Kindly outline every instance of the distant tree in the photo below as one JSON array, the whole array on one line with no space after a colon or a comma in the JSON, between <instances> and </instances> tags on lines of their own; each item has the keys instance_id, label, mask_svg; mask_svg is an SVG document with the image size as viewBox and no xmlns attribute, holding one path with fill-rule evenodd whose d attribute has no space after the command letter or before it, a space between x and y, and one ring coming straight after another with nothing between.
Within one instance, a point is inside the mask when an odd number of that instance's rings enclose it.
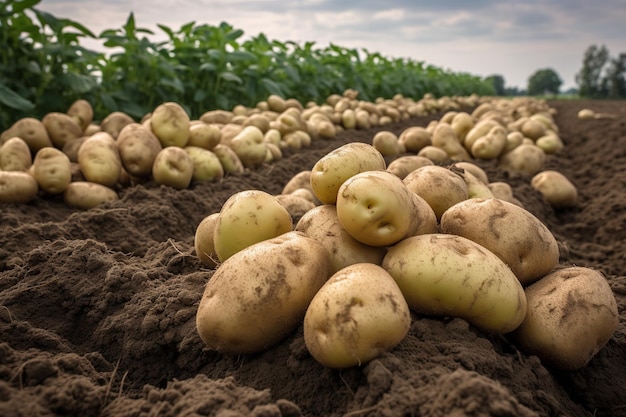
<instances>
[{"instance_id":1,"label":"distant tree","mask_svg":"<svg viewBox=\"0 0 626 417\"><path fill-rule=\"evenodd\" d=\"M503 96L506 94L505 89L505 80L503 76L496 74L488 76L485 80L490 83L494 86L495 94L498 96Z\"/></svg>"},{"instance_id":2,"label":"distant tree","mask_svg":"<svg viewBox=\"0 0 626 417\"><path fill-rule=\"evenodd\" d=\"M506 87L505 90L505 96L522 96L526 95L526 91L522 89L521 91L518 87Z\"/></svg>"},{"instance_id":3,"label":"distant tree","mask_svg":"<svg viewBox=\"0 0 626 417\"><path fill-rule=\"evenodd\" d=\"M621 53L617 58L613 58L608 65L603 78L602 77L601 90L606 93L607 98L626 98L626 53Z\"/></svg>"},{"instance_id":4,"label":"distant tree","mask_svg":"<svg viewBox=\"0 0 626 417\"><path fill-rule=\"evenodd\" d=\"M609 52L605 45L599 47L595 45L590 45L584 53L583 62L583 66L580 71L576 74L576 81L579 87L579 94L583 97L602 97L607 92L603 90L601 76L604 68L609 58Z\"/></svg>"},{"instance_id":5,"label":"distant tree","mask_svg":"<svg viewBox=\"0 0 626 417\"><path fill-rule=\"evenodd\" d=\"M551 68L539 69L529 77L527 90L529 95L543 95L551 93L555 95L559 93L560 87L562 85L562 81L558 74Z\"/></svg>"}]
</instances>

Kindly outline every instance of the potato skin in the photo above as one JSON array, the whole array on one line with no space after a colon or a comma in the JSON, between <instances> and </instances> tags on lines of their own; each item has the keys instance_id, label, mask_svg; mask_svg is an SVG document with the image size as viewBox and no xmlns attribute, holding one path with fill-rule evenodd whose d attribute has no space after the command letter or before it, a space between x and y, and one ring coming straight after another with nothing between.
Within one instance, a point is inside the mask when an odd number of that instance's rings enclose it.
<instances>
[{"instance_id":1,"label":"potato skin","mask_svg":"<svg viewBox=\"0 0 626 417\"><path fill-rule=\"evenodd\" d=\"M410 308L419 313L452 316L462 318L482 329L499 333L508 333L520 325L526 313L526 299L522 286L508 266L494 254L480 245L461 236L439 233L414 236L403 240L389 249L381 265L394 279L402 291Z\"/></svg>"},{"instance_id":2,"label":"potato skin","mask_svg":"<svg viewBox=\"0 0 626 417\"><path fill-rule=\"evenodd\" d=\"M30 117L26 117L18 120L8 129L0 135L0 144L13 137L19 137L27 143L33 155L41 149L45 147L50 147L54 145L43 123L38 119Z\"/></svg>"},{"instance_id":3,"label":"potato skin","mask_svg":"<svg viewBox=\"0 0 626 417\"><path fill-rule=\"evenodd\" d=\"M459 235L467 238L483 246L494 253L508 265L515 274L523 286L528 285L552 271L559 261L559 254L558 243L550 231L542 222L526 209L512 203L495 198L476 198L466 200L451 207L443 214L440 224L440 232L445 233Z\"/></svg>"},{"instance_id":4,"label":"potato skin","mask_svg":"<svg viewBox=\"0 0 626 417\"><path fill-rule=\"evenodd\" d=\"M33 163L30 149L27 143L22 139L18 137L12 137L0 145L0 170L9 171L21 171L26 172Z\"/></svg>"},{"instance_id":5,"label":"potato skin","mask_svg":"<svg viewBox=\"0 0 626 417\"><path fill-rule=\"evenodd\" d=\"M76 181L69 184L63 193L64 201L68 206L85 210L96 207L106 202L114 201L118 199L117 193L112 189L101 184L85 181Z\"/></svg>"},{"instance_id":6,"label":"potato skin","mask_svg":"<svg viewBox=\"0 0 626 417\"><path fill-rule=\"evenodd\" d=\"M98 183L112 188L119 181L122 164L118 148L115 141L111 135L104 132L100 132L86 139L78 149L77 158L82 172L87 181Z\"/></svg>"},{"instance_id":7,"label":"potato skin","mask_svg":"<svg viewBox=\"0 0 626 417\"><path fill-rule=\"evenodd\" d=\"M528 305L528 312L520 327L513 334L523 350L536 355L546 364L563 370L572 371L584 367L608 342L618 327L619 317L615 297L606 279L598 271L583 267L569 267L554 271L525 289Z\"/></svg>"},{"instance_id":8,"label":"potato skin","mask_svg":"<svg viewBox=\"0 0 626 417\"><path fill-rule=\"evenodd\" d=\"M196 255L202 263L209 267L213 268L218 264L218 260L214 245L214 232L218 217L219 217L219 212L217 213L213 213L205 217L198 225L194 237L194 248L196 252Z\"/></svg>"},{"instance_id":9,"label":"potato skin","mask_svg":"<svg viewBox=\"0 0 626 417\"><path fill-rule=\"evenodd\" d=\"M162 148L161 143L151 130L140 124L133 122L123 127L118 136L116 142L122 165L130 175L137 177L149 177L152 173L152 169L154 161Z\"/></svg>"},{"instance_id":10,"label":"potato skin","mask_svg":"<svg viewBox=\"0 0 626 417\"><path fill-rule=\"evenodd\" d=\"M402 293L393 279L384 269L377 265L368 263L357 263L337 271L316 294L307 309L304 319L304 339L308 350L317 361L330 368L345 368L364 364L397 345L407 334L411 320L409 308Z\"/></svg>"},{"instance_id":11,"label":"potato skin","mask_svg":"<svg viewBox=\"0 0 626 417\"><path fill-rule=\"evenodd\" d=\"M367 171L382 170L386 169L386 163L382 154L372 146L367 144L354 142L342 146L332 151L317 161L311 171L310 177L311 187L316 197L324 204L334 204L337 200L337 193L341 185L349 178L361 172Z\"/></svg>"},{"instance_id":12,"label":"potato skin","mask_svg":"<svg viewBox=\"0 0 626 417\"><path fill-rule=\"evenodd\" d=\"M37 182L31 175L26 172L16 171L0 171L0 203L26 203L33 200L37 195L39 187Z\"/></svg>"},{"instance_id":13,"label":"potato skin","mask_svg":"<svg viewBox=\"0 0 626 417\"><path fill-rule=\"evenodd\" d=\"M73 139L81 137L83 135L83 131L76 120L64 113L56 112L50 112L43 117L41 121L46 129L51 140L54 146L59 149L62 149L67 142Z\"/></svg>"},{"instance_id":14,"label":"potato skin","mask_svg":"<svg viewBox=\"0 0 626 417\"><path fill-rule=\"evenodd\" d=\"M39 185L40 189L49 194L59 194L63 192L70 183L72 176L70 158L60 150L53 147L49 147L40 150L35 156L32 167L33 176Z\"/></svg>"},{"instance_id":15,"label":"potato skin","mask_svg":"<svg viewBox=\"0 0 626 417\"><path fill-rule=\"evenodd\" d=\"M254 244L238 252L221 264L208 281L196 315L196 325L198 333L208 348L226 353L243 354L263 351L278 342L302 322L308 305L330 275L330 265L329 254L321 244L299 232L292 231L271 239Z\"/></svg>"}]
</instances>

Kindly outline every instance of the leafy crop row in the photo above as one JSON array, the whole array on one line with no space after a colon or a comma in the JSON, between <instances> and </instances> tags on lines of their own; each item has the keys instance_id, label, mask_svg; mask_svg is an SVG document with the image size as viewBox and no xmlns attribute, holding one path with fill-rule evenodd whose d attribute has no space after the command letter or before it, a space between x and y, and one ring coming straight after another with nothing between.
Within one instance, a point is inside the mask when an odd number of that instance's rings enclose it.
<instances>
[{"instance_id":1,"label":"leafy crop row","mask_svg":"<svg viewBox=\"0 0 626 417\"><path fill-rule=\"evenodd\" d=\"M121 28L105 30L97 36L82 24L68 19L56 17L34 7L42 0L8 0L0 3L0 103L0 127L5 127L22 116L40 117L51 111L69 107L76 99L83 98L92 103L97 119L118 110L139 118L162 102L173 101L181 103L193 118L211 109L229 109L238 104L253 106L271 94L295 98L303 103L311 101L320 102L333 93L351 88L358 90L362 99L388 98L397 93L417 98L428 92L438 96L446 95L493 94L493 85L480 77L465 73L456 73L410 59L385 57L379 53L343 47L333 44L320 48L313 42L298 43L290 41L283 42L269 39L263 34L243 39L244 32L224 22L218 25L189 23L176 30L164 25L157 25L166 36L166 40L156 42L149 39L154 31L136 26L132 12ZM101 39L104 53L88 49L80 44L86 38Z\"/></svg>"}]
</instances>

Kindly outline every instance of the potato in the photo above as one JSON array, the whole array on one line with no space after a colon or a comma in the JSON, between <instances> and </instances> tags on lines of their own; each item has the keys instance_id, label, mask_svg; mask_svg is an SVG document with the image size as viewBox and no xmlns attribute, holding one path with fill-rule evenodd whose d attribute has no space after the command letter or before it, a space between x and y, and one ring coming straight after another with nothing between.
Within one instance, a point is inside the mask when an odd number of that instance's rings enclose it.
<instances>
[{"instance_id":1,"label":"potato","mask_svg":"<svg viewBox=\"0 0 626 417\"><path fill-rule=\"evenodd\" d=\"M152 176L156 183L172 187L178 189L184 189L189 187L193 176L194 164L192 159L185 150L177 146L166 146L157 155L154 161L152 169Z\"/></svg>"},{"instance_id":2,"label":"potato","mask_svg":"<svg viewBox=\"0 0 626 417\"><path fill-rule=\"evenodd\" d=\"M72 175L71 170L71 164L69 158L63 152L56 148L52 147L48 147L40 150L35 156L32 168L33 176L37 182L40 189L49 194L59 194L63 192L71 182Z\"/></svg>"},{"instance_id":3,"label":"potato","mask_svg":"<svg viewBox=\"0 0 626 417\"><path fill-rule=\"evenodd\" d=\"M477 243L460 236L440 233L416 236L405 239L390 248L381 265L395 280L405 297L410 308L419 313L424 314L459 317L484 330L499 333L509 333L519 326L525 317L527 306L524 290L516 277L506 264L494 254Z\"/></svg>"},{"instance_id":4,"label":"potato","mask_svg":"<svg viewBox=\"0 0 626 417\"><path fill-rule=\"evenodd\" d=\"M152 173L153 164L156 157L162 148L161 143L151 130L141 124L135 123L130 123L122 128L116 142L123 168L131 175L135 177L149 177Z\"/></svg>"},{"instance_id":5,"label":"potato","mask_svg":"<svg viewBox=\"0 0 626 417\"><path fill-rule=\"evenodd\" d=\"M467 191L467 199L476 198L493 198L493 194L486 183L485 183L473 175L471 171L460 168L456 165L452 165L449 169L457 174L462 177L466 185Z\"/></svg>"},{"instance_id":6,"label":"potato","mask_svg":"<svg viewBox=\"0 0 626 417\"><path fill-rule=\"evenodd\" d=\"M255 243L272 238L293 230L292 218L289 213L276 197L266 192L259 190L244 190L231 195L223 205L216 225L214 239L215 250L219 260L223 262L234 254Z\"/></svg>"},{"instance_id":7,"label":"potato","mask_svg":"<svg viewBox=\"0 0 626 417\"><path fill-rule=\"evenodd\" d=\"M524 139L524 137L522 133L518 131L512 131L507 134L506 143L506 144L502 152L502 154L508 153L509 152L515 148L523 143Z\"/></svg>"},{"instance_id":8,"label":"potato","mask_svg":"<svg viewBox=\"0 0 626 417\"><path fill-rule=\"evenodd\" d=\"M503 151L507 143L507 133L504 127L498 125L493 127L486 135L475 140L471 147L470 151L473 156L478 159L486 159L484 160L496 159Z\"/></svg>"},{"instance_id":9,"label":"potato","mask_svg":"<svg viewBox=\"0 0 626 417\"><path fill-rule=\"evenodd\" d=\"M401 179L403 179L410 173L415 170L424 166L434 165L434 163L429 159L425 157L417 155L406 155L398 158L394 160L387 166L386 170L391 173L397 176Z\"/></svg>"},{"instance_id":10,"label":"potato","mask_svg":"<svg viewBox=\"0 0 626 417\"><path fill-rule=\"evenodd\" d=\"M523 208L523 204L514 196L512 188L509 183L496 181L498 182L489 182L488 186L492 193L494 198L498 198L505 201L515 204Z\"/></svg>"},{"instance_id":11,"label":"potato","mask_svg":"<svg viewBox=\"0 0 626 417\"><path fill-rule=\"evenodd\" d=\"M458 168L461 168L466 171L468 171L485 184L489 184L489 179L487 173L479 166L472 162L466 161L458 161L452 165Z\"/></svg>"},{"instance_id":12,"label":"potato","mask_svg":"<svg viewBox=\"0 0 626 417\"><path fill-rule=\"evenodd\" d=\"M337 200L337 193L341 185L349 178L361 172L367 171L382 170L386 169L386 163L382 154L372 146L364 143L354 142L342 146L332 151L324 156L316 162L311 171L310 177L311 187L317 198L324 204L334 204Z\"/></svg>"},{"instance_id":13,"label":"potato","mask_svg":"<svg viewBox=\"0 0 626 417\"><path fill-rule=\"evenodd\" d=\"M349 266L338 271L329 279L315 295L307 309L304 319L304 339L307 349L318 362L327 367L334 368L344 368L363 365L399 344L408 332L411 320L409 308L398 286L387 272L378 265L366 263L360 263Z\"/></svg>"},{"instance_id":14,"label":"potato","mask_svg":"<svg viewBox=\"0 0 626 417\"><path fill-rule=\"evenodd\" d=\"M544 364L563 370L572 371L582 368L606 345L618 327L619 315L614 294L603 275L598 271L584 267L567 267L553 272L526 288L526 296L528 303L528 311L522 325L513 333L522 350L539 357Z\"/></svg>"},{"instance_id":15,"label":"potato","mask_svg":"<svg viewBox=\"0 0 626 417\"><path fill-rule=\"evenodd\" d=\"M283 194L289 194L298 189L303 188L308 189L312 191L311 184L310 186L311 170L303 170L294 175L284 186L281 192Z\"/></svg>"},{"instance_id":16,"label":"potato","mask_svg":"<svg viewBox=\"0 0 626 417\"><path fill-rule=\"evenodd\" d=\"M564 175L558 171L550 170L546 170L538 173L531 179L531 186L542 194L545 199L553 208L558 209L572 207L577 204L578 196L577 189L571 181Z\"/></svg>"},{"instance_id":17,"label":"potato","mask_svg":"<svg viewBox=\"0 0 626 417\"><path fill-rule=\"evenodd\" d=\"M423 127L419 126L414 126L406 128L402 131L398 139L399 143L404 146L407 152L416 153L420 151L423 148L432 144L432 134L427 130Z\"/></svg>"},{"instance_id":18,"label":"potato","mask_svg":"<svg viewBox=\"0 0 626 417\"><path fill-rule=\"evenodd\" d=\"M155 108L150 119L150 126L153 132L164 148L170 146L184 147L188 143L190 132L190 120L188 115L181 105L175 102L165 102Z\"/></svg>"},{"instance_id":19,"label":"potato","mask_svg":"<svg viewBox=\"0 0 626 417\"><path fill-rule=\"evenodd\" d=\"M289 213L292 219L293 224L297 223L305 213L317 206L311 201L301 196L293 194L277 194L276 197L281 205L285 207Z\"/></svg>"},{"instance_id":20,"label":"potato","mask_svg":"<svg viewBox=\"0 0 626 417\"><path fill-rule=\"evenodd\" d=\"M118 195L114 190L101 184L84 181L77 181L69 184L64 191L63 194L64 201L68 206L85 210L96 207L104 203L118 200Z\"/></svg>"},{"instance_id":21,"label":"potato","mask_svg":"<svg viewBox=\"0 0 626 417\"><path fill-rule=\"evenodd\" d=\"M458 112L454 116L450 122L450 124L456 135L461 143L463 144L468 132L474 127L474 120L471 115L465 112Z\"/></svg>"},{"instance_id":22,"label":"potato","mask_svg":"<svg viewBox=\"0 0 626 417\"><path fill-rule=\"evenodd\" d=\"M37 195L39 187L37 182L28 172L14 171L0 171L0 203L26 203L32 201Z\"/></svg>"},{"instance_id":23,"label":"potato","mask_svg":"<svg viewBox=\"0 0 626 417\"><path fill-rule=\"evenodd\" d=\"M56 112L51 112L42 117L42 122L54 146L59 149L62 149L67 142L73 139L83 136L83 131L76 121L71 117L64 113Z\"/></svg>"},{"instance_id":24,"label":"potato","mask_svg":"<svg viewBox=\"0 0 626 417\"><path fill-rule=\"evenodd\" d=\"M213 110L205 112L200 116L200 120L205 123L210 124L218 124L223 125L231 123L235 113L225 110L216 109L218 110Z\"/></svg>"},{"instance_id":25,"label":"potato","mask_svg":"<svg viewBox=\"0 0 626 417\"><path fill-rule=\"evenodd\" d=\"M220 143L222 132L216 125L202 122L191 125L189 129L189 136L186 145L189 146L196 146L211 150Z\"/></svg>"},{"instance_id":26,"label":"potato","mask_svg":"<svg viewBox=\"0 0 626 417\"><path fill-rule=\"evenodd\" d=\"M193 163L193 168L192 181L220 181L224 176L224 169L218 157L211 151L201 147L193 146L186 146L183 148L189 155Z\"/></svg>"},{"instance_id":27,"label":"potato","mask_svg":"<svg viewBox=\"0 0 626 417\"><path fill-rule=\"evenodd\" d=\"M341 224L352 237L361 242L373 246L386 246L391 245L409 236L424 233L435 232L437 225L435 214L428 204L423 204L423 200L395 175L385 171L367 171L355 175L344 182L340 187L336 203L338 217Z\"/></svg>"},{"instance_id":28,"label":"potato","mask_svg":"<svg viewBox=\"0 0 626 417\"><path fill-rule=\"evenodd\" d=\"M214 239L214 233L217 220L219 216L219 212L213 213L205 217L199 224L196 229L194 237L194 246L196 255L203 264L211 268L217 266L219 262L217 255L215 252Z\"/></svg>"},{"instance_id":29,"label":"potato","mask_svg":"<svg viewBox=\"0 0 626 417\"><path fill-rule=\"evenodd\" d=\"M595 113L593 110L584 108L586 109L582 109L577 113L577 117L580 119L593 119L595 115Z\"/></svg>"},{"instance_id":30,"label":"potato","mask_svg":"<svg viewBox=\"0 0 626 417\"><path fill-rule=\"evenodd\" d=\"M8 129L1 134L0 139L0 144L1 144L14 137L19 137L27 143L33 155L41 149L45 147L51 147L53 144L45 127L41 121L35 118L30 117L26 117L18 120Z\"/></svg>"},{"instance_id":31,"label":"potato","mask_svg":"<svg viewBox=\"0 0 626 417\"><path fill-rule=\"evenodd\" d=\"M13 137L4 142L0 147L0 171L22 171L26 172L32 164L32 160L31 151L27 143L22 139L18 137Z\"/></svg>"},{"instance_id":32,"label":"potato","mask_svg":"<svg viewBox=\"0 0 626 417\"><path fill-rule=\"evenodd\" d=\"M73 118L84 132L87 128L93 121L94 114L93 109L91 103L83 99L79 99L74 101L67 111L67 115Z\"/></svg>"},{"instance_id":33,"label":"potato","mask_svg":"<svg viewBox=\"0 0 626 417\"><path fill-rule=\"evenodd\" d=\"M237 354L260 352L279 342L300 324L312 299L330 275L330 263L327 250L319 243L301 233L292 231L271 239L248 246L222 263L208 281L196 313L196 325L199 336L208 348L226 353Z\"/></svg>"},{"instance_id":34,"label":"potato","mask_svg":"<svg viewBox=\"0 0 626 417\"><path fill-rule=\"evenodd\" d=\"M246 117L243 123L243 127L254 126L261 130L265 135L270 129L270 120L266 117L260 114L253 114L247 117Z\"/></svg>"},{"instance_id":35,"label":"potato","mask_svg":"<svg viewBox=\"0 0 626 417\"><path fill-rule=\"evenodd\" d=\"M433 132L432 141L432 145L440 148L444 150L451 160L463 160L467 161L472 159L470 155L460 142L459 139L450 124L444 123L439 123Z\"/></svg>"},{"instance_id":36,"label":"potato","mask_svg":"<svg viewBox=\"0 0 626 417\"><path fill-rule=\"evenodd\" d=\"M84 142L89 136L81 136L83 137L76 138L69 141L65 144L61 150L68 156L71 162L78 162L78 152L80 148Z\"/></svg>"},{"instance_id":37,"label":"potato","mask_svg":"<svg viewBox=\"0 0 626 417\"><path fill-rule=\"evenodd\" d=\"M378 247L365 244L357 240L350 235L342 225L337 214L337 209L335 205L326 204L314 207L305 213L296 224L295 230L303 233L321 243L329 251L331 259L333 273L347 266L358 263L370 263L380 265L386 252L385 247Z\"/></svg>"},{"instance_id":38,"label":"potato","mask_svg":"<svg viewBox=\"0 0 626 417\"><path fill-rule=\"evenodd\" d=\"M112 187L119 182L122 164L118 148L115 141L111 135L105 132L101 132L87 138L79 148L77 157L82 173L87 181L101 184L108 187Z\"/></svg>"},{"instance_id":39,"label":"potato","mask_svg":"<svg viewBox=\"0 0 626 417\"><path fill-rule=\"evenodd\" d=\"M467 150L471 150L472 147L475 141L484 136L487 135L490 130L495 127L501 126L498 122L492 119L485 119L478 122L468 131L464 139L463 144Z\"/></svg>"},{"instance_id":40,"label":"potato","mask_svg":"<svg viewBox=\"0 0 626 417\"><path fill-rule=\"evenodd\" d=\"M429 145L424 147L418 152L418 156L422 156L427 158L436 163L444 162L449 159L449 155L442 149L438 147Z\"/></svg>"},{"instance_id":41,"label":"potato","mask_svg":"<svg viewBox=\"0 0 626 417\"><path fill-rule=\"evenodd\" d=\"M260 166L265 160L267 149L267 145L262 138L264 138L263 133L260 129L254 126L247 126L231 140L229 145L231 148L239 158L245 168L254 168Z\"/></svg>"},{"instance_id":42,"label":"potato","mask_svg":"<svg viewBox=\"0 0 626 417\"><path fill-rule=\"evenodd\" d=\"M507 171L529 175L534 175L543 169L546 157L545 153L542 149L535 145L522 143L510 151L501 155L498 160L498 167Z\"/></svg>"},{"instance_id":43,"label":"potato","mask_svg":"<svg viewBox=\"0 0 626 417\"><path fill-rule=\"evenodd\" d=\"M436 165L432 165L419 168L408 174L403 181L407 188L425 200L433 210L438 220L449 207L468 198L468 193L467 186L462 176L461 176L447 168Z\"/></svg>"},{"instance_id":44,"label":"potato","mask_svg":"<svg viewBox=\"0 0 626 417\"><path fill-rule=\"evenodd\" d=\"M354 110L354 109L349 108L344 110L343 111L341 115L341 120L342 124L345 129L355 129L356 127L356 114Z\"/></svg>"},{"instance_id":45,"label":"potato","mask_svg":"<svg viewBox=\"0 0 626 417\"><path fill-rule=\"evenodd\" d=\"M560 151L564 148L564 144L558 135L554 133L550 133L545 135L538 138L534 143L547 154L552 154L556 153Z\"/></svg>"},{"instance_id":46,"label":"potato","mask_svg":"<svg viewBox=\"0 0 626 417\"><path fill-rule=\"evenodd\" d=\"M383 130L376 133L372 140L372 146L380 152L384 156L395 156L399 154L404 152L404 149L399 143L398 137L392 132Z\"/></svg>"},{"instance_id":47,"label":"potato","mask_svg":"<svg viewBox=\"0 0 626 417\"><path fill-rule=\"evenodd\" d=\"M544 124L538 121L530 118L524 122L520 128L521 133L525 136L535 141L546 134L546 128Z\"/></svg>"},{"instance_id":48,"label":"potato","mask_svg":"<svg viewBox=\"0 0 626 417\"><path fill-rule=\"evenodd\" d=\"M211 151L217 156L221 163L224 170L224 174L233 174L238 175L243 173L245 169L241 161L237 155L229 146L222 144L217 144Z\"/></svg>"},{"instance_id":49,"label":"potato","mask_svg":"<svg viewBox=\"0 0 626 417\"><path fill-rule=\"evenodd\" d=\"M494 198L485 199L475 198L463 201L451 207L442 215L440 223L440 232L445 233L459 235L474 241L491 251L506 263L524 286L528 285L550 272L557 264L559 260L559 251L557 241L547 227L536 217L528 211L512 203Z\"/></svg>"},{"instance_id":50,"label":"potato","mask_svg":"<svg viewBox=\"0 0 626 417\"><path fill-rule=\"evenodd\" d=\"M100 127L101 131L109 134L112 138L117 139L123 128L127 125L135 122L132 117L125 113L119 111L115 111L106 116L101 122Z\"/></svg>"}]
</instances>

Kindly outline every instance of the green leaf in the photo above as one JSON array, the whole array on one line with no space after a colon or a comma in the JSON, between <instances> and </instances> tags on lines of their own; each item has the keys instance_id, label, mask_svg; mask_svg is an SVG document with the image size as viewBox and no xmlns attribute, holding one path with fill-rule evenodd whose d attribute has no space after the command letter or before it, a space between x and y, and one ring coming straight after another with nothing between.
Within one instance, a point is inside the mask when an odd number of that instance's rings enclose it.
<instances>
[{"instance_id":1,"label":"green leaf","mask_svg":"<svg viewBox=\"0 0 626 417\"><path fill-rule=\"evenodd\" d=\"M72 92L79 94L84 94L90 91L95 88L97 84L95 79L87 75L75 73L69 73L63 74L61 82L69 87Z\"/></svg>"},{"instance_id":2,"label":"green leaf","mask_svg":"<svg viewBox=\"0 0 626 417\"><path fill-rule=\"evenodd\" d=\"M270 94L275 94L280 96L284 96L284 94L283 90L279 84L268 78L262 78L260 82L264 87Z\"/></svg>"},{"instance_id":3,"label":"green leaf","mask_svg":"<svg viewBox=\"0 0 626 417\"><path fill-rule=\"evenodd\" d=\"M228 56L229 61L234 62L239 62L243 61L256 60L256 55L250 52L246 51L241 51L237 50L230 53Z\"/></svg>"},{"instance_id":4,"label":"green leaf","mask_svg":"<svg viewBox=\"0 0 626 417\"><path fill-rule=\"evenodd\" d=\"M109 94L105 93L100 93L100 99L107 110L111 112L116 111L118 108L116 101Z\"/></svg>"},{"instance_id":5,"label":"green leaf","mask_svg":"<svg viewBox=\"0 0 626 417\"><path fill-rule=\"evenodd\" d=\"M173 79L167 78L163 78L159 81L161 85L168 86L174 89L181 94L184 93L184 86L181 81L177 78Z\"/></svg>"},{"instance_id":6,"label":"green leaf","mask_svg":"<svg viewBox=\"0 0 626 417\"><path fill-rule=\"evenodd\" d=\"M21 1L16 1L12 2L11 7L12 5L12 13L14 14L18 14L23 12L24 10L29 9L41 2L41 0L23 0Z\"/></svg>"},{"instance_id":7,"label":"green leaf","mask_svg":"<svg viewBox=\"0 0 626 417\"><path fill-rule=\"evenodd\" d=\"M196 90L196 91L193 98L194 102L202 102L207 97L207 93L203 90Z\"/></svg>"},{"instance_id":8,"label":"green leaf","mask_svg":"<svg viewBox=\"0 0 626 417\"><path fill-rule=\"evenodd\" d=\"M230 82L234 82L238 84L242 84L243 82L241 78L235 74L231 72L223 71L225 72L223 72L219 74L220 78L226 81Z\"/></svg>"},{"instance_id":9,"label":"green leaf","mask_svg":"<svg viewBox=\"0 0 626 417\"><path fill-rule=\"evenodd\" d=\"M11 108L21 111L29 111L34 109L35 105L30 101L24 98L15 92L4 85L0 84L0 103Z\"/></svg>"},{"instance_id":10,"label":"green leaf","mask_svg":"<svg viewBox=\"0 0 626 417\"><path fill-rule=\"evenodd\" d=\"M199 67L199 71L208 71L212 72L217 70L217 68L215 64L210 62L206 62Z\"/></svg>"}]
</instances>

